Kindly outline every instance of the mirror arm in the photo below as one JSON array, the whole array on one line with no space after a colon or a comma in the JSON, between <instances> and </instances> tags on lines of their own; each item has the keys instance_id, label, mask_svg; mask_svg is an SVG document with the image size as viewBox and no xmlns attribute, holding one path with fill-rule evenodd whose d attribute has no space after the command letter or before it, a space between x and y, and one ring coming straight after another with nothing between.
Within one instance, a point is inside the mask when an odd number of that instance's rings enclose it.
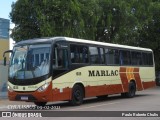
<instances>
[{"instance_id":1,"label":"mirror arm","mask_svg":"<svg viewBox=\"0 0 160 120\"><path fill-rule=\"evenodd\" d=\"M5 57L5 54L8 53L13 53L13 50L8 50L3 53L3 57Z\"/></svg>"}]
</instances>

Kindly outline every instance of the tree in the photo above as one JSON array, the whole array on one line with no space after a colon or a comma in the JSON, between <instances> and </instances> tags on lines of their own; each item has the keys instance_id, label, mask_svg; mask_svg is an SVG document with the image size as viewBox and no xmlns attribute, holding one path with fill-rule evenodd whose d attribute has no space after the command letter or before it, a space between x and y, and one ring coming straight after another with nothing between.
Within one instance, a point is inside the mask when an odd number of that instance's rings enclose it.
<instances>
[{"instance_id":1,"label":"tree","mask_svg":"<svg viewBox=\"0 0 160 120\"><path fill-rule=\"evenodd\" d=\"M10 13L10 17L13 23L15 23L15 27L12 32L11 37L16 41L18 41L31 38L41 37L40 29L37 23L38 23L37 17L35 12L34 5L31 3L34 1L30 0L18 0L17 2L12 4L12 12Z\"/></svg>"},{"instance_id":2,"label":"tree","mask_svg":"<svg viewBox=\"0 0 160 120\"><path fill-rule=\"evenodd\" d=\"M80 38L89 39L99 41L115 43L123 44L127 45L144 47L153 49L156 57L155 58L157 64L160 60L160 41L159 43L160 35L160 20L159 16L160 10L160 0L98 0L39 0L19 0L12 5L12 10L10 14L11 21L16 25L12 33L12 38L16 41L33 38L40 37L62 36L66 36ZM160 69L160 65L156 64L158 70Z\"/></svg>"},{"instance_id":3,"label":"tree","mask_svg":"<svg viewBox=\"0 0 160 120\"><path fill-rule=\"evenodd\" d=\"M147 24L150 19L151 19L150 14L150 8L151 0L143 0L139 1L133 0L128 1L124 0L101 0L100 2L99 0L99 5L102 9L101 17L100 18L97 25L97 35L96 40L101 41L116 43L125 44L129 45L138 46L138 40L140 33L139 31L141 31L142 27Z\"/></svg>"},{"instance_id":4,"label":"tree","mask_svg":"<svg viewBox=\"0 0 160 120\"><path fill-rule=\"evenodd\" d=\"M102 10L98 4L98 1L100 0L81 0L79 1L80 7L81 17L83 21L83 27L80 31L82 34L81 38L87 39L94 40L96 39L96 35L97 27L96 27L101 14Z\"/></svg>"},{"instance_id":5,"label":"tree","mask_svg":"<svg viewBox=\"0 0 160 120\"><path fill-rule=\"evenodd\" d=\"M38 0L34 0L36 4L35 5L36 12L39 23L39 25L42 36L68 36L75 37L80 35L81 34L77 31L83 26L83 21L80 16L80 10L78 2L75 0L68 0L67 2L64 0L59 1L47 0L40 1Z\"/></svg>"},{"instance_id":6,"label":"tree","mask_svg":"<svg viewBox=\"0 0 160 120\"><path fill-rule=\"evenodd\" d=\"M151 16L151 20L144 26L143 27L141 33L139 37L139 46L149 48L151 48L154 52L156 66L156 70L159 71L160 71L160 63L159 65L160 57L160 14L159 16L160 10L160 2L158 0L154 0L154 2L152 2L150 10L152 14L149 16Z\"/></svg>"},{"instance_id":7,"label":"tree","mask_svg":"<svg viewBox=\"0 0 160 120\"><path fill-rule=\"evenodd\" d=\"M10 16L13 23L15 23L16 27L14 29L12 34L12 38L17 41L25 39L28 39L38 37L59 36L66 36L82 38L90 38L87 36L91 36L91 32L93 36L94 30L89 30L88 28L89 22L91 26L94 22L97 23L90 17L94 17L94 11L92 14L92 9L90 9L95 7L96 5L94 1L96 0L83 1L79 2L78 0L67 0L69 1L63 0L59 1L51 0L22 0L18 0L17 2L12 5L12 10ZM87 7L83 5L84 3L88 5ZM87 15L87 12L89 12L89 15ZM92 20L92 22L86 20ZM89 8L90 6L91 4L91 8Z\"/></svg>"}]
</instances>

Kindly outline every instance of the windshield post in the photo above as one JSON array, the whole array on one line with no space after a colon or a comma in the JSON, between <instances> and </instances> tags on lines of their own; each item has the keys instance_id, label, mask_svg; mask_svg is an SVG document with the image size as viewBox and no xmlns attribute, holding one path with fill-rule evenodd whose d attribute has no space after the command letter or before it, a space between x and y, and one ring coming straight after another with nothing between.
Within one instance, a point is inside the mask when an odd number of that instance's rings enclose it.
<instances>
[{"instance_id":1,"label":"windshield post","mask_svg":"<svg viewBox=\"0 0 160 120\"><path fill-rule=\"evenodd\" d=\"M58 66L58 57L57 52L57 48L55 48L55 63L56 69Z\"/></svg>"}]
</instances>

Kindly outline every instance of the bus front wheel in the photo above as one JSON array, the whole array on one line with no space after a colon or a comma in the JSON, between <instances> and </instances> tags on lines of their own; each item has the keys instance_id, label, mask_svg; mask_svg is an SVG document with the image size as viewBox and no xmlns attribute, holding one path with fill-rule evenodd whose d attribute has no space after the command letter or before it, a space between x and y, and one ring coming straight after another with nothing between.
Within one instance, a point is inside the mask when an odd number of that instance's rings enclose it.
<instances>
[{"instance_id":1,"label":"bus front wheel","mask_svg":"<svg viewBox=\"0 0 160 120\"><path fill-rule=\"evenodd\" d=\"M83 103L83 99L84 95L83 88L79 85L75 85L72 90L72 97L70 101L69 101L71 105L75 105L73 106L77 105L81 105Z\"/></svg>"},{"instance_id":2,"label":"bus front wheel","mask_svg":"<svg viewBox=\"0 0 160 120\"><path fill-rule=\"evenodd\" d=\"M45 106L47 102L35 102L33 103L37 106Z\"/></svg>"}]
</instances>

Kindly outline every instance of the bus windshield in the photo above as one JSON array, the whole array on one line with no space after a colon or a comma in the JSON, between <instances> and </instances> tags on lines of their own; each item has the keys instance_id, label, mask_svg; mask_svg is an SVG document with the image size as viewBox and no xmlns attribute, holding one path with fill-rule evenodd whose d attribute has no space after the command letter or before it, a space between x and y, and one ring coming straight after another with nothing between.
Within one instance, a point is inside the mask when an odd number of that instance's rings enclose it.
<instances>
[{"instance_id":1,"label":"bus windshield","mask_svg":"<svg viewBox=\"0 0 160 120\"><path fill-rule=\"evenodd\" d=\"M10 78L21 79L30 79L43 76L48 74L49 72L50 59L51 45L49 44L38 44L36 45L29 45L14 47L12 57L10 62L9 75Z\"/></svg>"}]
</instances>

